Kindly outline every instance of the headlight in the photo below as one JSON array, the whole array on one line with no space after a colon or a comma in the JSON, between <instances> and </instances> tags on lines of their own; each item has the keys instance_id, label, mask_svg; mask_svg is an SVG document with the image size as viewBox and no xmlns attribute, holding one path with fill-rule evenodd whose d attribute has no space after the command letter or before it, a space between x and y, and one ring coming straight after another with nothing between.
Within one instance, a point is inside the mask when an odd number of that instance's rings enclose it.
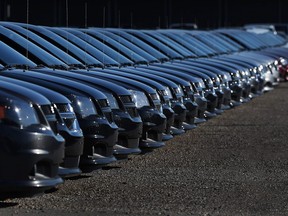
<instances>
[{"instance_id":1,"label":"headlight","mask_svg":"<svg viewBox=\"0 0 288 216\"><path fill-rule=\"evenodd\" d=\"M137 108L140 108L146 106L150 106L149 101L147 97L144 92L136 90L129 90L132 95L133 102L134 102Z\"/></svg>"},{"instance_id":2,"label":"headlight","mask_svg":"<svg viewBox=\"0 0 288 216\"><path fill-rule=\"evenodd\" d=\"M24 102L11 100L7 103L1 103L0 106L0 123L21 128L26 127L28 127L32 125L40 124L40 121L37 114L35 109L34 109L32 104L28 104Z\"/></svg>"},{"instance_id":3,"label":"headlight","mask_svg":"<svg viewBox=\"0 0 288 216\"><path fill-rule=\"evenodd\" d=\"M203 81L202 80L198 82L199 87L204 88L205 88L205 85Z\"/></svg>"},{"instance_id":4,"label":"headlight","mask_svg":"<svg viewBox=\"0 0 288 216\"><path fill-rule=\"evenodd\" d=\"M278 60L275 60L274 63L274 65L278 65L279 64Z\"/></svg>"},{"instance_id":5,"label":"headlight","mask_svg":"<svg viewBox=\"0 0 288 216\"><path fill-rule=\"evenodd\" d=\"M280 58L280 61L282 65L287 65L287 60L284 58Z\"/></svg>"},{"instance_id":6,"label":"headlight","mask_svg":"<svg viewBox=\"0 0 288 216\"><path fill-rule=\"evenodd\" d=\"M108 101L111 108L112 109L119 109L119 105L117 101L116 100L116 99L111 93L103 92L106 96Z\"/></svg>"},{"instance_id":7,"label":"headlight","mask_svg":"<svg viewBox=\"0 0 288 216\"><path fill-rule=\"evenodd\" d=\"M78 117L85 118L92 115L96 115L97 113L97 111L94 104L91 99L87 97L71 95L67 97L71 100L72 104L71 104L74 110L74 111Z\"/></svg>"},{"instance_id":8,"label":"headlight","mask_svg":"<svg viewBox=\"0 0 288 216\"><path fill-rule=\"evenodd\" d=\"M273 74L278 73L277 68L276 70L275 66L271 66L271 70Z\"/></svg>"},{"instance_id":9,"label":"headlight","mask_svg":"<svg viewBox=\"0 0 288 216\"><path fill-rule=\"evenodd\" d=\"M184 103L184 101L183 96L179 97L178 96L178 101L182 103Z\"/></svg>"},{"instance_id":10,"label":"headlight","mask_svg":"<svg viewBox=\"0 0 288 216\"><path fill-rule=\"evenodd\" d=\"M206 82L210 87L213 86L213 81L209 78L210 79L205 79Z\"/></svg>"},{"instance_id":11,"label":"headlight","mask_svg":"<svg viewBox=\"0 0 288 216\"><path fill-rule=\"evenodd\" d=\"M263 65L261 65L258 67L260 72L261 71L263 70Z\"/></svg>"},{"instance_id":12,"label":"headlight","mask_svg":"<svg viewBox=\"0 0 288 216\"><path fill-rule=\"evenodd\" d=\"M241 78L240 71L237 71L236 73L236 77Z\"/></svg>"},{"instance_id":13,"label":"headlight","mask_svg":"<svg viewBox=\"0 0 288 216\"><path fill-rule=\"evenodd\" d=\"M177 85L176 91L178 94L182 94L183 96L184 93L180 85Z\"/></svg>"},{"instance_id":14,"label":"headlight","mask_svg":"<svg viewBox=\"0 0 288 216\"><path fill-rule=\"evenodd\" d=\"M162 104L155 104L156 109L161 113L163 113L163 108Z\"/></svg>"},{"instance_id":15,"label":"headlight","mask_svg":"<svg viewBox=\"0 0 288 216\"><path fill-rule=\"evenodd\" d=\"M65 104L61 104L57 103L55 105L61 117L61 118L66 126L70 131L77 131L81 130L78 123L73 107L69 103Z\"/></svg>"},{"instance_id":16,"label":"headlight","mask_svg":"<svg viewBox=\"0 0 288 216\"><path fill-rule=\"evenodd\" d=\"M165 86L165 91L169 98L170 100L172 98L172 94L171 91L168 86Z\"/></svg>"},{"instance_id":17,"label":"headlight","mask_svg":"<svg viewBox=\"0 0 288 216\"><path fill-rule=\"evenodd\" d=\"M169 98L169 100L165 100L165 104L169 106L170 108L172 105L172 104L170 100Z\"/></svg>"}]
</instances>

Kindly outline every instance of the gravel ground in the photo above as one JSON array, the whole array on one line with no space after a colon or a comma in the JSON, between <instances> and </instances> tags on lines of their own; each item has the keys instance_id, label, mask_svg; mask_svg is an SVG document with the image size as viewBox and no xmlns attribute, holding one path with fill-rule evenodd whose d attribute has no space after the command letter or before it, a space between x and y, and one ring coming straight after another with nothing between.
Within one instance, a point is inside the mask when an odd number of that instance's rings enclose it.
<instances>
[{"instance_id":1,"label":"gravel ground","mask_svg":"<svg viewBox=\"0 0 288 216\"><path fill-rule=\"evenodd\" d=\"M195 129L175 138L167 143L165 147L148 154L133 157L125 161L118 162L103 169L84 174L79 178L65 181L56 191L32 198L10 199L0 203L0 215L39 215L128 215L268 215L288 215L288 159L287 145L288 113L288 83L281 83L276 89L234 109L228 110L223 114L200 125Z\"/></svg>"}]
</instances>

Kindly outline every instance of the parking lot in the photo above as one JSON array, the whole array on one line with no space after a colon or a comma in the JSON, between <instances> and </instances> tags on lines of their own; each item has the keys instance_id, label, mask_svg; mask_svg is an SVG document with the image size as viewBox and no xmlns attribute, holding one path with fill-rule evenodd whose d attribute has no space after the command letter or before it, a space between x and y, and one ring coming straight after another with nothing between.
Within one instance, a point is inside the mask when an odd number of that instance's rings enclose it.
<instances>
[{"instance_id":1,"label":"parking lot","mask_svg":"<svg viewBox=\"0 0 288 216\"><path fill-rule=\"evenodd\" d=\"M133 215L287 215L288 184L287 149L288 105L288 83L281 83L276 89L234 109L228 110L222 114L200 125L195 129L190 131L167 142L166 146L151 153L132 157L128 160L112 164L103 169L85 173L76 179L67 180L64 184L59 186L57 191L32 198L10 199L1 202L0 215L28 214L57 215L124 215L128 214Z\"/></svg>"}]
</instances>

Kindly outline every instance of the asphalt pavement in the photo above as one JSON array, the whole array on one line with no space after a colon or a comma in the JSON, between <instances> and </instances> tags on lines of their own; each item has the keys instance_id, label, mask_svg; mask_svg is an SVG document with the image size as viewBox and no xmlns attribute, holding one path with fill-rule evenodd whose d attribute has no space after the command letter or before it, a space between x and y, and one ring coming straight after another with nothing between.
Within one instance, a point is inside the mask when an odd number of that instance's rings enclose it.
<instances>
[{"instance_id":1,"label":"asphalt pavement","mask_svg":"<svg viewBox=\"0 0 288 216\"><path fill-rule=\"evenodd\" d=\"M82 174L80 178L67 180L56 191L32 198L10 199L0 202L0 215L121 215L274 215L288 215L288 143L287 139L288 123L288 83L281 83L277 88L240 106L226 111L222 114L200 125L195 129L175 138L167 143L165 147L156 150L150 153L133 157L128 160L115 163L105 168Z\"/></svg>"}]
</instances>

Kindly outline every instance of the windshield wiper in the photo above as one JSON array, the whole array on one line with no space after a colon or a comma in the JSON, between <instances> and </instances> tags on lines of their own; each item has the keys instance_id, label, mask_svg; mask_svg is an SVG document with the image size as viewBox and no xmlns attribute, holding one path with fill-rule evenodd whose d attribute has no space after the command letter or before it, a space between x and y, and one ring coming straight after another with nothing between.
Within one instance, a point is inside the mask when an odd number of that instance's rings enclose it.
<instances>
[{"instance_id":1,"label":"windshield wiper","mask_svg":"<svg viewBox=\"0 0 288 216\"><path fill-rule=\"evenodd\" d=\"M53 65L48 65L49 68L63 70L67 70L70 68L66 65L60 64L57 64Z\"/></svg>"},{"instance_id":2,"label":"windshield wiper","mask_svg":"<svg viewBox=\"0 0 288 216\"><path fill-rule=\"evenodd\" d=\"M27 70L31 69L31 66L23 64L14 64L12 65L6 65L2 68L0 68L1 71L5 70L18 69Z\"/></svg>"}]
</instances>

